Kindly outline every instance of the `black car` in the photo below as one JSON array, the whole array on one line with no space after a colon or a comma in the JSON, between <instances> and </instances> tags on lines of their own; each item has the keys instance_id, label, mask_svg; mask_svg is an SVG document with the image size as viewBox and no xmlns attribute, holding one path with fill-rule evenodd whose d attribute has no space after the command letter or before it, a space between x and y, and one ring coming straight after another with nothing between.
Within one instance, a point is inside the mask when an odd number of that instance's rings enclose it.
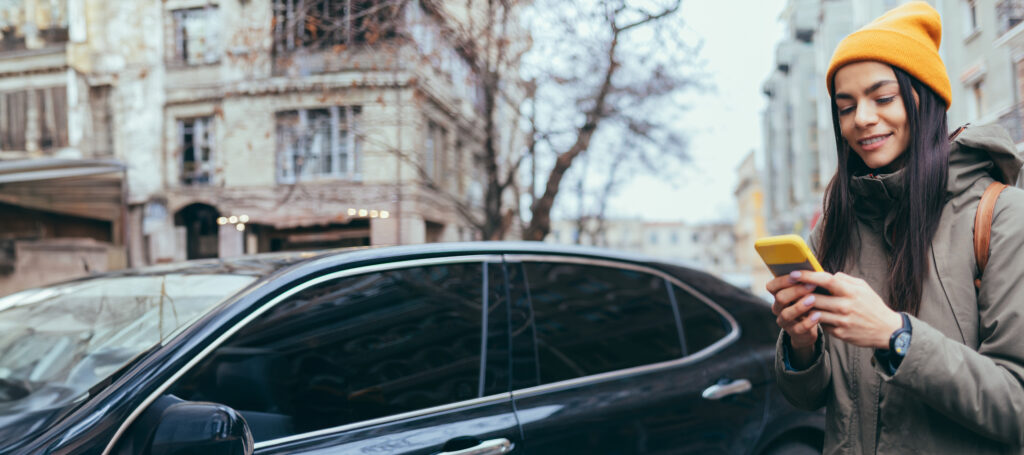
<instances>
[{"instance_id":1,"label":"black car","mask_svg":"<svg viewBox=\"0 0 1024 455\"><path fill-rule=\"evenodd\" d=\"M176 264L108 274L0 297L0 453L117 454L359 454L796 453L820 451L824 422L821 413L804 413L788 406L774 387L771 366L778 329L766 303L707 274L695 270L594 249L558 247L536 243L485 242L362 249L311 254L285 253Z\"/></svg>"}]
</instances>

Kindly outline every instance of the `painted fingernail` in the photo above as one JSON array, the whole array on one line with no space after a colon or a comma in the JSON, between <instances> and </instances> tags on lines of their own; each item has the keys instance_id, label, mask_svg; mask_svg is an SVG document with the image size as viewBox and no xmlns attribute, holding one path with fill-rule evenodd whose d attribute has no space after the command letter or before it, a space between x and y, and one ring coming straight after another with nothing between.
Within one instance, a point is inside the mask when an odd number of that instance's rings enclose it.
<instances>
[{"instance_id":1,"label":"painted fingernail","mask_svg":"<svg viewBox=\"0 0 1024 455\"><path fill-rule=\"evenodd\" d=\"M801 272L799 271L793 271L789 274L790 278L791 278L795 280L800 278L801 274Z\"/></svg>"},{"instance_id":2,"label":"painted fingernail","mask_svg":"<svg viewBox=\"0 0 1024 455\"><path fill-rule=\"evenodd\" d=\"M810 319L811 321L816 322L820 319L821 314L818 312L816 312L811 314Z\"/></svg>"},{"instance_id":3,"label":"painted fingernail","mask_svg":"<svg viewBox=\"0 0 1024 455\"><path fill-rule=\"evenodd\" d=\"M813 284L804 284L803 287L807 290L812 290L816 288L817 287Z\"/></svg>"},{"instance_id":4,"label":"painted fingernail","mask_svg":"<svg viewBox=\"0 0 1024 455\"><path fill-rule=\"evenodd\" d=\"M812 294L811 296L807 296L809 297L805 299L804 304L806 306L810 306L814 304L815 298Z\"/></svg>"}]
</instances>

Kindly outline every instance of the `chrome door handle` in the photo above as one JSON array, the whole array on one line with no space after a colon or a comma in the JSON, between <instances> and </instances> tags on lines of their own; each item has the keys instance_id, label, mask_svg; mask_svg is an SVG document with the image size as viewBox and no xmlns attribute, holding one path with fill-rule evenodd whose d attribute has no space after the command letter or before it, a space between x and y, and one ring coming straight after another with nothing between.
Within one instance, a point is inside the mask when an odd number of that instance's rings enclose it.
<instances>
[{"instance_id":1,"label":"chrome door handle","mask_svg":"<svg viewBox=\"0 0 1024 455\"><path fill-rule=\"evenodd\" d=\"M750 381L746 379L739 379L726 383L713 385L707 388L703 391L702 396L705 399L714 400L718 400L731 395L746 393L752 389L752 385Z\"/></svg>"},{"instance_id":2,"label":"chrome door handle","mask_svg":"<svg viewBox=\"0 0 1024 455\"><path fill-rule=\"evenodd\" d=\"M453 451L440 452L436 455L484 455L505 454L511 452L512 448L511 442L507 439L503 438L499 438L482 442L475 446L465 449Z\"/></svg>"}]
</instances>

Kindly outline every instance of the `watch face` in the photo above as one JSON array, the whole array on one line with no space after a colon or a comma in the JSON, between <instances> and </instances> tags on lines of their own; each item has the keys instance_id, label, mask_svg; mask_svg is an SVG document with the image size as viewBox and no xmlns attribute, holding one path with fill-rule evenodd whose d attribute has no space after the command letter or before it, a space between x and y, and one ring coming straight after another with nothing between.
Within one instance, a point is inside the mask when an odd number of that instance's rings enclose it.
<instances>
[{"instance_id":1,"label":"watch face","mask_svg":"<svg viewBox=\"0 0 1024 455\"><path fill-rule=\"evenodd\" d=\"M897 335L894 344L894 349L897 354L902 356L905 355L910 343L910 336L911 336L909 332L904 332Z\"/></svg>"}]
</instances>

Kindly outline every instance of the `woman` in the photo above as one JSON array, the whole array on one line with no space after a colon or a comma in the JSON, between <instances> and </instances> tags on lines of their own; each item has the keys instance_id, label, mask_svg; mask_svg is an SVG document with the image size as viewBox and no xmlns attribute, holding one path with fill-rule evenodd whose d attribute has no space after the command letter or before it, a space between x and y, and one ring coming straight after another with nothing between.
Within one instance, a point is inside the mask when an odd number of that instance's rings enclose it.
<instances>
[{"instance_id":1,"label":"woman","mask_svg":"<svg viewBox=\"0 0 1024 455\"><path fill-rule=\"evenodd\" d=\"M827 190L823 219L811 234L811 245L827 272L799 272L771 280L766 287L775 297L773 311L782 330L777 349L776 373L782 393L798 408L827 408L825 453L1024 453L1024 246L1024 191L1009 187L998 199L992 224L990 260L977 290L973 284L978 272L973 251L973 221L981 194L994 179L1014 183L1022 164L1008 135L998 126L969 126L950 142L945 117L951 98L950 84L937 50L942 32L938 13L924 2L913 2L890 11L843 40L834 52L827 75L838 154L838 169Z\"/></svg>"}]
</instances>

